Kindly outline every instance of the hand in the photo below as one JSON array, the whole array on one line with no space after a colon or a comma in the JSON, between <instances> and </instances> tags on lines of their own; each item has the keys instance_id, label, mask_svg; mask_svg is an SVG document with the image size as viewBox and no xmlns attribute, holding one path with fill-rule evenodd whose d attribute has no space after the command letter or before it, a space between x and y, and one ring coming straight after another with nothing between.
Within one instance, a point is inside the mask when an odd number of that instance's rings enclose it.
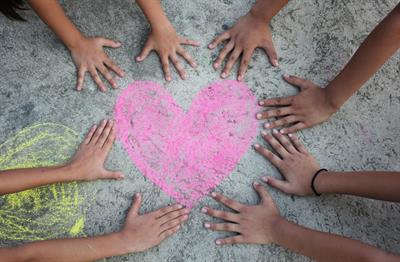
<instances>
[{"instance_id":1,"label":"hand","mask_svg":"<svg viewBox=\"0 0 400 262\"><path fill-rule=\"evenodd\" d=\"M273 154L272 152L258 144L254 145L255 150L258 152L271 162L274 166L278 168L285 180L284 181L271 177L262 177L263 180L270 185L288 194L293 194L303 196L314 194L311 188L311 181L313 176L320 168L319 164L312 155L308 152L295 134L289 134L289 139L287 136L283 135L275 129L273 132L273 136L264 131L262 133L263 138L267 141L278 154Z\"/></svg>"},{"instance_id":2,"label":"hand","mask_svg":"<svg viewBox=\"0 0 400 262\"><path fill-rule=\"evenodd\" d=\"M299 87L300 91L298 95L280 98L267 99L259 101L259 106L281 106L280 108L266 111L257 114L257 119L268 119L273 117L277 117L280 119L264 124L265 128L271 129L283 126L293 125L287 128L284 128L280 131L284 134L293 133L306 128L309 128L325 121L338 110L330 101L325 89L318 86L310 81L299 78L295 76L284 75L283 78L292 85Z\"/></svg>"},{"instance_id":3,"label":"hand","mask_svg":"<svg viewBox=\"0 0 400 262\"><path fill-rule=\"evenodd\" d=\"M107 55L102 48L105 47L119 48L121 44L112 40L97 37L95 38L84 37L78 44L76 47L71 48L71 56L78 70L77 84L76 87L79 92L82 89L85 73L89 71L93 79L101 91L105 92L106 88L99 76L98 71L106 78L113 88L117 88L117 83L116 81L109 71L109 69L113 70L119 77L123 77L124 73Z\"/></svg>"},{"instance_id":4,"label":"hand","mask_svg":"<svg viewBox=\"0 0 400 262\"><path fill-rule=\"evenodd\" d=\"M238 77L239 81L243 80L244 76L249 64L252 55L255 49L259 47L263 48L268 56L272 65L278 66L278 60L272 39L271 33L267 23L249 12L248 14L242 17L236 22L234 26L217 37L209 44L209 48L213 49L221 43L221 42L229 39L229 41L221 51L213 65L215 69L218 69L227 55L231 52L228 60L222 72L221 77L226 78L230 73L233 66L242 53L241 63L239 68Z\"/></svg>"},{"instance_id":5,"label":"hand","mask_svg":"<svg viewBox=\"0 0 400 262\"><path fill-rule=\"evenodd\" d=\"M170 59L182 79L186 79L187 75L181 63L178 58L178 55L182 56L194 69L198 66L195 61L191 56L181 45L186 45L199 46L199 43L193 40L192 40L178 36L174 28L170 25L166 25L165 27L159 28L154 28L151 33L146 42L145 45L136 60L140 62L147 58L147 57L152 50L155 50L158 54L160 58L166 81L172 81L169 65L169 59Z\"/></svg>"},{"instance_id":6,"label":"hand","mask_svg":"<svg viewBox=\"0 0 400 262\"><path fill-rule=\"evenodd\" d=\"M168 206L152 212L142 215L139 214L141 203L141 198L140 194L136 194L131 208L127 216L124 227L120 233L122 239L126 246L128 252L139 252L144 251L159 244L165 239L176 233L180 228L181 224L188 219L188 210L179 205Z\"/></svg>"},{"instance_id":7,"label":"hand","mask_svg":"<svg viewBox=\"0 0 400 262\"><path fill-rule=\"evenodd\" d=\"M109 171L104 168L104 163L111 149L116 137L114 125L112 120L103 120L98 128L96 125L92 127L67 166L72 170L72 174L75 174L77 180L82 180L111 179L123 179L124 175L119 172Z\"/></svg>"},{"instance_id":8,"label":"hand","mask_svg":"<svg viewBox=\"0 0 400 262\"><path fill-rule=\"evenodd\" d=\"M205 228L216 231L226 231L239 233L239 235L216 240L216 244L219 245L243 243L260 244L268 244L274 242L276 226L282 218L267 190L256 181L253 186L261 198L261 203L254 206L244 205L236 201L213 192L212 196L215 200L232 209L239 213L234 213L216 210L208 207L203 207L201 212L213 217L222 219L230 222L218 223L211 223L207 222L204 224Z\"/></svg>"}]
</instances>

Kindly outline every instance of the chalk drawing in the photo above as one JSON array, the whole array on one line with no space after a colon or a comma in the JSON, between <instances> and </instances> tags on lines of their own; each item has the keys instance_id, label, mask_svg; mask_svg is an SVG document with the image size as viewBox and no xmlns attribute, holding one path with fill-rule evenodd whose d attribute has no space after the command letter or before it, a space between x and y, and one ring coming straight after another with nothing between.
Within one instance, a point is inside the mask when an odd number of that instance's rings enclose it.
<instances>
[{"instance_id":1,"label":"chalk drawing","mask_svg":"<svg viewBox=\"0 0 400 262\"><path fill-rule=\"evenodd\" d=\"M71 236L83 236L86 206L85 195L82 184L73 183L60 183L28 190L0 197L0 240L29 241L40 240ZM77 133L65 126L51 123L46 123L35 125L25 128L0 145L0 170L46 166L52 166L66 162L72 156L80 141Z\"/></svg>"},{"instance_id":2,"label":"chalk drawing","mask_svg":"<svg viewBox=\"0 0 400 262\"><path fill-rule=\"evenodd\" d=\"M166 90L155 83L143 81L134 82L121 92L118 98L115 109L115 118L118 138L131 158L142 173L178 202L192 208L202 197L208 193L233 171L237 163L248 148L256 134L258 125L255 115L259 109L253 94L244 83L228 80L214 83L202 89L194 100L189 110L186 114L173 100Z\"/></svg>"}]
</instances>

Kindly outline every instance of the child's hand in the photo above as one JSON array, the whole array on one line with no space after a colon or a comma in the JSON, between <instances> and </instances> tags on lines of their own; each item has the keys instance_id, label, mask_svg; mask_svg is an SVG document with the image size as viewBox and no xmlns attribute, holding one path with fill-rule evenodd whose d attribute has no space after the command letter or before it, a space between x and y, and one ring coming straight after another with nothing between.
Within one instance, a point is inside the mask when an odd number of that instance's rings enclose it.
<instances>
[{"instance_id":1,"label":"child's hand","mask_svg":"<svg viewBox=\"0 0 400 262\"><path fill-rule=\"evenodd\" d=\"M240 18L233 27L223 33L217 37L209 44L209 48L213 49L225 40L230 40L221 51L213 65L215 69L218 69L227 55L231 52L226 64L220 77L225 78L229 75L232 68L235 63L239 58L242 53L241 63L239 68L238 77L239 82L243 79L253 53L255 49L259 47L264 49L269 58L272 65L278 66L278 60L272 39L271 33L267 23L253 15L249 12L248 14Z\"/></svg>"},{"instance_id":2,"label":"child's hand","mask_svg":"<svg viewBox=\"0 0 400 262\"><path fill-rule=\"evenodd\" d=\"M84 37L78 44L78 45L70 49L72 58L78 70L77 83L76 87L78 91L82 90L85 73L88 71L101 91L105 92L106 88L98 73L98 70L103 76L109 82L113 88L117 88L117 83L109 70L110 69L116 73L119 77L123 77L124 73L107 55L102 48L105 47L119 48L121 44L112 40L97 37L95 38Z\"/></svg>"},{"instance_id":3,"label":"child's hand","mask_svg":"<svg viewBox=\"0 0 400 262\"><path fill-rule=\"evenodd\" d=\"M314 194L311 188L311 181L313 176L320 168L319 164L312 155L308 152L295 134L290 134L289 137L283 135L275 129L273 132L273 136L264 131L261 133L266 142L268 142L277 153L275 154L258 144L254 145L255 150L269 160L274 166L278 168L285 180L281 180L271 177L264 177L262 178L265 182L278 189L288 194L293 194L303 196Z\"/></svg>"},{"instance_id":4,"label":"child's hand","mask_svg":"<svg viewBox=\"0 0 400 262\"><path fill-rule=\"evenodd\" d=\"M172 80L171 74L169 66L169 61L170 59L182 79L186 79L187 76L183 66L179 60L178 55L182 56L194 69L197 65L196 62L186 50L181 45L186 45L199 46L199 43L193 40L178 36L174 28L170 25L163 25L163 27L153 28L141 52L136 59L139 62L143 61L149 54L153 49L157 52L161 61L162 67L164 72L165 78L168 82Z\"/></svg>"},{"instance_id":5,"label":"child's hand","mask_svg":"<svg viewBox=\"0 0 400 262\"><path fill-rule=\"evenodd\" d=\"M104 168L104 164L111 149L116 136L113 121L111 120L103 120L99 126L93 126L79 147L72 159L67 166L68 166L77 180L87 180L85 181L100 179L123 179L124 175L119 172L109 171Z\"/></svg>"},{"instance_id":6,"label":"child's hand","mask_svg":"<svg viewBox=\"0 0 400 262\"><path fill-rule=\"evenodd\" d=\"M257 119L268 119L274 117L280 118L264 125L264 127L270 129L293 124L292 126L281 130L283 134L293 133L300 130L314 126L327 120L331 115L335 113L338 109L333 106L328 97L325 89L318 86L310 81L293 76L284 75L283 77L286 81L300 89L300 93L298 95L281 98L277 98L262 100L258 104L265 107L272 106L281 106L280 108L266 111L257 114Z\"/></svg>"},{"instance_id":7,"label":"child's hand","mask_svg":"<svg viewBox=\"0 0 400 262\"><path fill-rule=\"evenodd\" d=\"M180 225L188 219L188 210L179 205L168 206L146 214L140 215L139 212L142 200L140 194L136 194L131 208L128 214L123 228L120 234L122 242L126 247L128 253L133 252L139 252L144 251L152 247L157 246L160 242L174 234L180 229Z\"/></svg>"},{"instance_id":8,"label":"child's hand","mask_svg":"<svg viewBox=\"0 0 400 262\"><path fill-rule=\"evenodd\" d=\"M255 206L245 205L216 193L212 193L212 197L217 201L230 208L236 211L235 213L217 210L207 207L203 207L202 212L210 216L223 219L225 223L210 223L208 222L204 224L205 228L217 231L227 231L237 233L239 233L239 235L216 240L217 245L242 243L261 244L268 244L274 242L277 227L279 222L283 219L280 214L267 190L261 185L257 183L254 183L254 187L261 199L261 203Z\"/></svg>"}]
</instances>

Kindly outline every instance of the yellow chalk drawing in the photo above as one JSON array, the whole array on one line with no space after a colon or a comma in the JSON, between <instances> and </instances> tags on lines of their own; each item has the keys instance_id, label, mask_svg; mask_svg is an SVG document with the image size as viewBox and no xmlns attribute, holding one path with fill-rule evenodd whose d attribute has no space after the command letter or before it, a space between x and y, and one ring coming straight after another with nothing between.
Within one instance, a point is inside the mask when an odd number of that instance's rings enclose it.
<instances>
[{"instance_id":1,"label":"yellow chalk drawing","mask_svg":"<svg viewBox=\"0 0 400 262\"><path fill-rule=\"evenodd\" d=\"M71 182L73 183L60 183L28 190L0 197L0 240L21 241L30 241L72 236L84 236L85 211L87 207L84 187L82 183ZM80 141L77 133L68 127L59 124L46 123L35 125L25 128L0 145L0 170L46 166L52 166L64 163L72 156Z\"/></svg>"}]
</instances>

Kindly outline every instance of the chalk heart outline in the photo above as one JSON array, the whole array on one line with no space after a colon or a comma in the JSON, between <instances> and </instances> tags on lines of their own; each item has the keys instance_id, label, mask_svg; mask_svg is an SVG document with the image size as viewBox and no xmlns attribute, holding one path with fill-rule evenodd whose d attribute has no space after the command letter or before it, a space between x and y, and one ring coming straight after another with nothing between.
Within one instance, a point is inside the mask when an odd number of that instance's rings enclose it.
<instances>
[{"instance_id":1,"label":"chalk heart outline","mask_svg":"<svg viewBox=\"0 0 400 262\"><path fill-rule=\"evenodd\" d=\"M153 82L145 81L135 81L120 93L115 108L115 116L117 137L139 170L155 184L179 203L191 208L214 188L233 171L241 157L248 149L256 135L258 126L255 115L258 108L255 97L245 84L231 80L223 80L211 84L201 90L194 99L189 110L185 112L164 88Z\"/></svg>"}]
</instances>

